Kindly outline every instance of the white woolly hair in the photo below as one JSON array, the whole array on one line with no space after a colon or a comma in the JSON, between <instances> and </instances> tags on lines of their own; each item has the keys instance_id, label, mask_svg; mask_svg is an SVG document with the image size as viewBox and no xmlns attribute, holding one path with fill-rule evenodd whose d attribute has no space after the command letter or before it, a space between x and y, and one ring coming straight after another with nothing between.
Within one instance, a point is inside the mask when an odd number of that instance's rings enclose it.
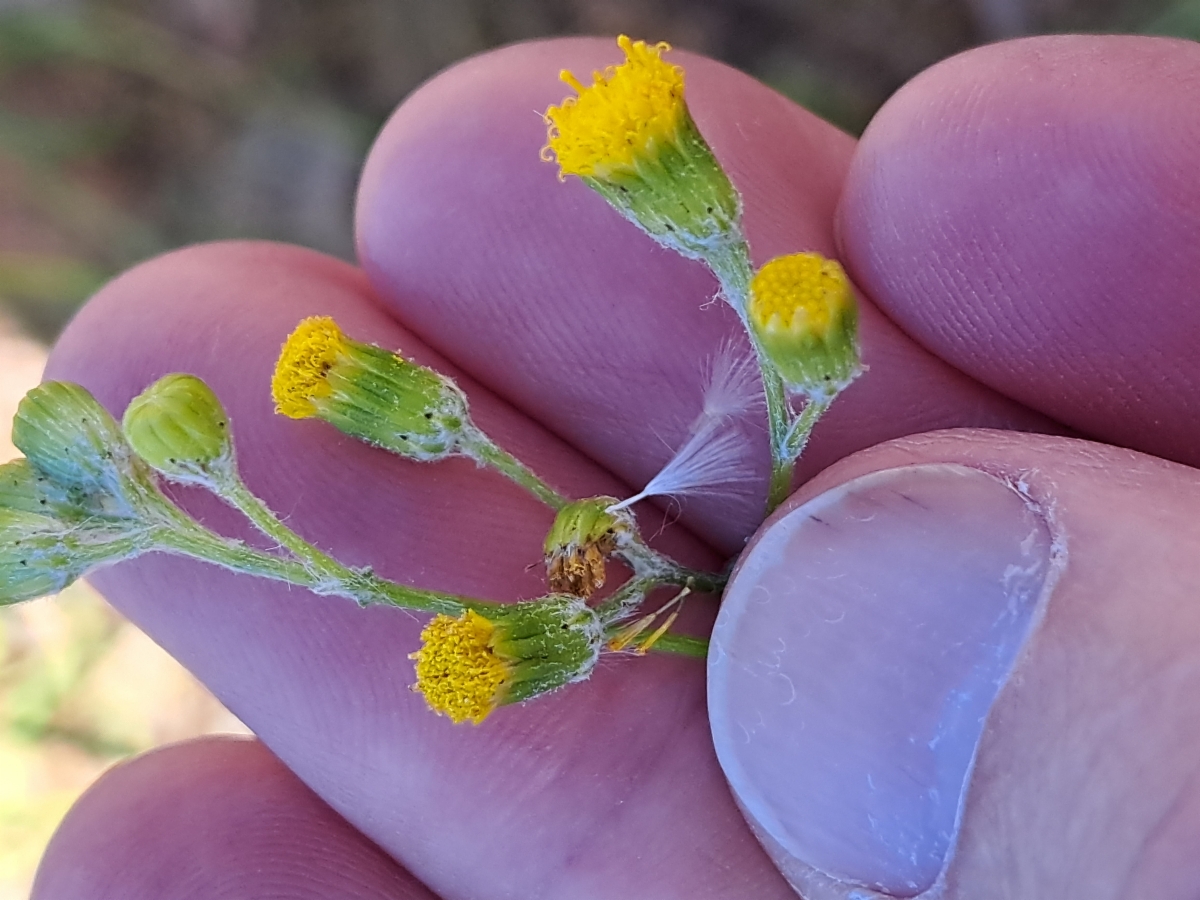
<instances>
[{"instance_id":1,"label":"white woolly hair","mask_svg":"<svg viewBox=\"0 0 1200 900\"><path fill-rule=\"evenodd\" d=\"M747 446L732 426L737 419L764 406L761 377L757 363L753 356L740 351L732 341L725 341L707 366L707 385L704 392L702 410L690 426L688 438L665 465L638 494L610 507L619 510L651 496L681 496L702 493L727 493L756 477L755 469L747 460Z\"/></svg>"}]
</instances>

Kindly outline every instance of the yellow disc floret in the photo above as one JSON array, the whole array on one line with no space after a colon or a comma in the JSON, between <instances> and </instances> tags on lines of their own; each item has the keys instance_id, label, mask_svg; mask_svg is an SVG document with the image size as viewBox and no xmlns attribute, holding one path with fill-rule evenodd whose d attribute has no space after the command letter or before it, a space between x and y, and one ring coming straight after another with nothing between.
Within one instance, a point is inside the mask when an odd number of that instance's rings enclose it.
<instances>
[{"instance_id":1,"label":"yellow disc floret","mask_svg":"<svg viewBox=\"0 0 1200 900\"><path fill-rule=\"evenodd\" d=\"M498 706L503 687L511 675L510 667L489 647L496 626L488 619L469 609L457 618L442 614L435 616L422 631L423 647L409 657L416 661L417 684L413 687L423 695L432 709L458 723L469 720L477 724Z\"/></svg>"},{"instance_id":2,"label":"yellow disc floret","mask_svg":"<svg viewBox=\"0 0 1200 900\"><path fill-rule=\"evenodd\" d=\"M284 343L272 380L272 393L278 413L294 418L308 418L317 414L312 399L330 396L332 390L325 377L345 350L345 336L331 317L310 317L301 321Z\"/></svg>"},{"instance_id":3,"label":"yellow disc floret","mask_svg":"<svg viewBox=\"0 0 1200 900\"><path fill-rule=\"evenodd\" d=\"M748 312L758 328L810 333L815 337L825 337L829 332L835 319L853 300L845 273L838 263L814 253L798 253L776 258L761 268L753 278Z\"/></svg>"},{"instance_id":4,"label":"yellow disc floret","mask_svg":"<svg viewBox=\"0 0 1200 900\"><path fill-rule=\"evenodd\" d=\"M624 63L593 74L593 84L586 86L564 69L561 79L577 91L578 97L567 97L560 106L550 106L544 117L550 131L543 158L553 154L560 168L560 173L603 178L614 170L633 169L639 156L651 156L660 144L674 139L686 115L683 69L662 61L661 53L671 48L665 43L650 45L621 35L617 41L626 58Z\"/></svg>"}]
</instances>

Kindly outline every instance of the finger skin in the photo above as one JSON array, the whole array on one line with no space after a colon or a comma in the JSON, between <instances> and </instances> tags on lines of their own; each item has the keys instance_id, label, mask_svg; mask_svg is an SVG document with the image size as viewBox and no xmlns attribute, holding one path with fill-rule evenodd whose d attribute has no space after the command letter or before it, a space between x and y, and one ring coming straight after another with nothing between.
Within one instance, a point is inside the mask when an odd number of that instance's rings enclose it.
<instances>
[{"instance_id":1,"label":"finger skin","mask_svg":"<svg viewBox=\"0 0 1200 900\"><path fill-rule=\"evenodd\" d=\"M434 895L334 812L256 740L211 738L160 749L112 768L76 803L53 837L38 872L30 900L242 900L246 898L288 897L292 900L435 900Z\"/></svg>"},{"instance_id":2,"label":"finger skin","mask_svg":"<svg viewBox=\"0 0 1200 900\"><path fill-rule=\"evenodd\" d=\"M389 310L433 347L539 422L631 484L644 485L680 443L701 405L702 367L724 340L741 335L737 317L722 303L709 303L717 284L703 267L659 248L574 177L559 183L556 167L537 157L547 135L539 113L570 92L555 76L564 67L582 75L620 60L620 51L607 39L570 39L519 45L471 59L440 75L404 102L384 128L368 157L358 196L357 245L361 262ZM833 254L833 213L854 148L854 140L759 83L717 62L681 52L667 56L686 68L689 108L744 198L746 229L756 263L784 253L808 249ZM799 469L804 479L845 454L898 435L957 425L1047 429L1055 426L986 390L916 346L863 297L860 328L869 372L834 405ZM724 552L735 552L760 520L769 461L764 430L751 445L760 480L740 497L687 499L682 521Z\"/></svg>"},{"instance_id":3,"label":"finger skin","mask_svg":"<svg viewBox=\"0 0 1200 900\"><path fill-rule=\"evenodd\" d=\"M731 802L712 750L704 709L702 661L661 656L605 659L592 679L527 705L500 710L481 727L457 726L429 712L409 687L422 618L390 609L359 610L350 602L225 573L203 565L153 555L99 572L95 582L111 601L200 677L305 783L442 897L486 899L528 896L787 897L788 893ZM267 385L279 344L301 317L332 314L352 336L377 342L459 376L378 308L361 272L312 252L270 244L220 244L180 251L136 268L102 290L70 325L52 356L47 377L81 381L116 413L138 389L168 371L190 371L207 380L226 405L246 482L305 537L349 564L368 565L398 581L500 600L537 596L546 589L539 567L550 512L501 477L461 460L424 467L357 444L318 422L294 422L272 414ZM576 496L618 491L618 482L464 377L476 421L560 488ZM665 550L699 565L718 565L712 554L677 532L663 536ZM188 494L188 508L229 533L239 533L233 516L210 500Z\"/></svg>"},{"instance_id":4,"label":"finger skin","mask_svg":"<svg viewBox=\"0 0 1200 900\"><path fill-rule=\"evenodd\" d=\"M925 897L950 900L1041 897L1098 900L1151 897L1178 900L1195 897L1200 881L1194 848L1200 828L1200 793L1197 789L1195 747L1200 737L1200 605L1200 523L1194 513L1200 503L1200 471L1134 452L1078 440L963 429L901 439L852 456L818 476L782 507L778 517L822 492L871 472L903 466L949 463L974 467L1020 485L1047 518L1060 555L1058 573L1020 658L990 709L968 785L957 846L941 879Z\"/></svg>"},{"instance_id":5,"label":"finger skin","mask_svg":"<svg viewBox=\"0 0 1200 900\"><path fill-rule=\"evenodd\" d=\"M909 83L884 106L865 133L847 178L838 216L842 252L856 281L916 340L972 377L1091 436L1191 464L1200 463L1200 306L1194 301L1200 277L1200 183L1195 150L1200 141L1200 46L1193 42L1129 36L1051 36L1008 42L972 50L933 67Z\"/></svg>"}]
</instances>

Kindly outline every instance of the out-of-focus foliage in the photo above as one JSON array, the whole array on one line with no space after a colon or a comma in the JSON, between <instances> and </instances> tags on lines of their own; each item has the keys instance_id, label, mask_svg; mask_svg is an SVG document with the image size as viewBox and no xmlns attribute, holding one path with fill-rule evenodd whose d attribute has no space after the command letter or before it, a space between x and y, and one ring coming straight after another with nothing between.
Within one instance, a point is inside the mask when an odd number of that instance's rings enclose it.
<instances>
[{"instance_id":1,"label":"out-of-focus foliage","mask_svg":"<svg viewBox=\"0 0 1200 900\"><path fill-rule=\"evenodd\" d=\"M1172 4L1159 16L1151 20L1143 30L1149 34L1170 36L1200 41L1200 0L1178 0Z\"/></svg>"},{"instance_id":2,"label":"out-of-focus foliage","mask_svg":"<svg viewBox=\"0 0 1200 900\"><path fill-rule=\"evenodd\" d=\"M931 63L975 44L1024 33L1076 30L1140 30L1195 36L1200 30L1200 0L1011 0L432 0L0 0L0 299L29 329L48 339L101 280L149 255L189 242L226 237L261 237L295 242L351 258L351 208L358 167L375 131L394 107L419 83L458 59L503 43L558 34L625 32L709 54L746 70L851 132L860 131L880 103L904 81Z\"/></svg>"}]
</instances>

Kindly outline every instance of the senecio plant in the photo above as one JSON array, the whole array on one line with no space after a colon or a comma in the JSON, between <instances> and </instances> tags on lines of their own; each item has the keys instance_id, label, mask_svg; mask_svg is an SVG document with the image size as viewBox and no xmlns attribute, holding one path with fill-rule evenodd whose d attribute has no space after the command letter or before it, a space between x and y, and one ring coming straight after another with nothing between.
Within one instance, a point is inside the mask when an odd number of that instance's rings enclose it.
<instances>
[{"instance_id":1,"label":"senecio plant","mask_svg":"<svg viewBox=\"0 0 1200 900\"><path fill-rule=\"evenodd\" d=\"M541 157L559 167L559 179L576 176L657 243L709 267L744 326L755 356L738 361L727 348L715 361L704 405L686 442L644 490L630 497L568 498L488 437L471 419L467 397L451 379L387 349L353 340L329 317L302 320L282 347L271 385L277 413L294 418L317 418L359 440L424 464L462 455L507 476L557 513L543 546L549 593L511 605L413 588L340 563L287 527L240 479L228 415L211 389L192 374L168 374L132 400L119 424L82 386L63 382L45 382L24 397L14 421L13 442L26 456L0 467L0 602L13 603L56 592L94 568L152 552L177 554L356 601L432 613L414 659L416 683L431 709L455 721L480 723L498 707L528 700L589 677L602 654L640 655L652 650L704 657L706 642L669 631L686 595L722 590L724 577L685 567L648 546L630 508L645 497L715 490L739 477L727 462L741 442L729 421L765 401L772 463L767 513L785 499L795 465L819 417L861 371L857 342L855 298L840 264L809 251L782 256L754 270L742 227L742 201L692 119L684 98L684 71L662 59L669 46L620 38L625 60L583 84L567 71L560 76L578 94L547 110L548 140ZM161 489L162 481L200 486L230 504L271 540L271 552L213 533L178 508ZM616 558L632 576L605 596L608 561ZM648 598L660 587L673 588L672 599L647 613Z\"/></svg>"}]
</instances>

